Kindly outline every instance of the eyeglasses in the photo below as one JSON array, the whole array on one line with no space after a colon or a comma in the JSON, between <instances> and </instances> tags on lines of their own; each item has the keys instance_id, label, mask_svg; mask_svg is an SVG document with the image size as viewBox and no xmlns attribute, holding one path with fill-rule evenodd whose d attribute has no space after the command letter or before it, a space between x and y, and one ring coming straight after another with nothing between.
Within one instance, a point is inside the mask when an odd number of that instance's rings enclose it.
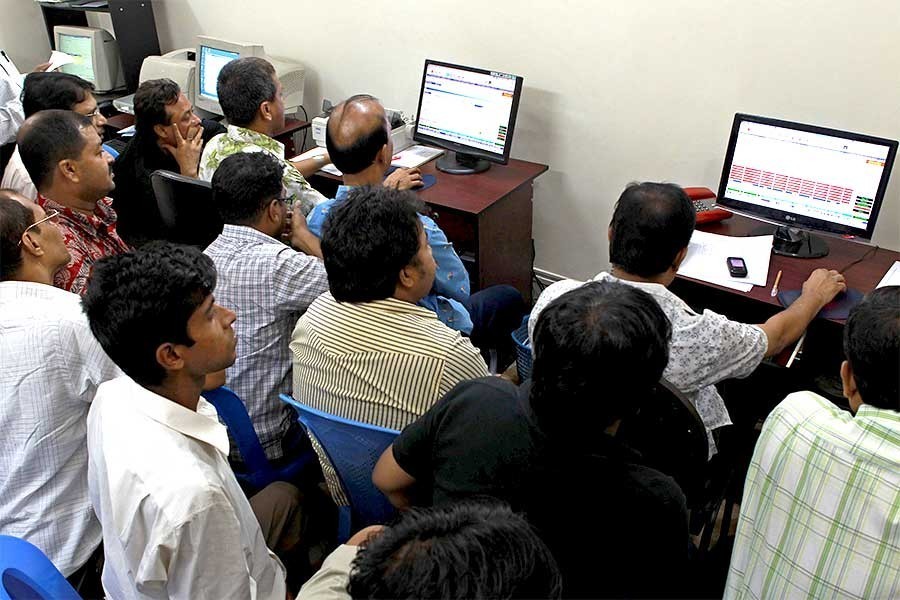
<instances>
[{"instance_id":1,"label":"eyeglasses","mask_svg":"<svg viewBox=\"0 0 900 600\"><path fill-rule=\"evenodd\" d=\"M94 119L100 116L101 116L101 114L99 106L98 105L91 113L82 115L90 119Z\"/></svg>"},{"instance_id":2,"label":"eyeglasses","mask_svg":"<svg viewBox=\"0 0 900 600\"><path fill-rule=\"evenodd\" d=\"M60 212L55 210L50 212L47 216L26 227L22 234L20 241L18 242L18 246L21 246L24 240L24 236L27 234L30 229L34 228L47 221L49 221L59 216Z\"/></svg>"}]
</instances>

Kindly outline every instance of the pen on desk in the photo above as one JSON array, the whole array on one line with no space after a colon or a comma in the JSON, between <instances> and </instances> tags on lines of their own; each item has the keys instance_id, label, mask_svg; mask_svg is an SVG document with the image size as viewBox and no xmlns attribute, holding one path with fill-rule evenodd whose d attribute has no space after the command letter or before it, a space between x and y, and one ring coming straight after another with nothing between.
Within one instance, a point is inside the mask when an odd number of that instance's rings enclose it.
<instances>
[{"instance_id":1,"label":"pen on desk","mask_svg":"<svg viewBox=\"0 0 900 600\"><path fill-rule=\"evenodd\" d=\"M778 287L782 274L782 270L779 270L776 276L776 278L770 293L770 297L776 297L778 292Z\"/></svg>"},{"instance_id":2,"label":"pen on desk","mask_svg":"<svg viewBox=\"0 0 900 600\"><path fill-rule=\"evenodd\" d=\"M805 332L798 341L793 351L786 364L786 368L790 368L792 364L795 360L800 352L806 336L806 332Z\"/></svg>"}]
</instances>

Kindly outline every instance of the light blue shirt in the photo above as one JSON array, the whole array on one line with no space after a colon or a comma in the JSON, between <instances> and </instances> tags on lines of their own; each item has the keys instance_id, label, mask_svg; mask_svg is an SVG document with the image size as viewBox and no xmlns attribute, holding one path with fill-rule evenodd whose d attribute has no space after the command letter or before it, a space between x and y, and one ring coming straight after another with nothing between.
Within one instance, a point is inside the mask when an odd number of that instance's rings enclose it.
<instances>
[{"instance_id":1,"label":"light blue shirt","mask_svg":"<svg viewBox=\"0 0 900 600\"><path fill-rule=\"evenodd\" d=\"M471 318L463 303L470 296L470 284L467 271L442 230L431 218L420 214L419 218L422 224L437 265L434 283L430 294L418 302L419 305L436 313L440 321L449 327L466 334L471 334L473 326ZM334 199L330 199L314 207L307 217L308 227L313 234L320 238L323 224L332 207L346 199L347 195L352 188L348 186L339 186Z\"/></svg>"}]
</instances>

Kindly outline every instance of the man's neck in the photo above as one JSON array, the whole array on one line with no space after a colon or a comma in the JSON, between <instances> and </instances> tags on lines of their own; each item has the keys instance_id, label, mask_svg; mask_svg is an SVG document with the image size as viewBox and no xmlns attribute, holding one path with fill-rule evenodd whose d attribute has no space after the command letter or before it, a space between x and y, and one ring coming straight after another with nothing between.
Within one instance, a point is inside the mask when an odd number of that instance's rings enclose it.
<instances>
[{"instance_id":1,"label":"man's neck","mask_svg":"<svg viewBox=\"0 0 900 600\"><path fill-rule=\"evenodd\" d=\"M98 198L88 202L65 190L52 188L41 194L46 198L51 200L74 211L81 213L87 216L91 216L96 209Z\"/></svg>"},{"instance_id":2,"label":"man's neck","mask_svg":"<svg viewBox=\"0 0 900 600\"><path fill-rule=\"evenodd\" d=\"M234 225L246 227L254 230L270 237L271 237L277 241L280 231L273 231L266 228L266 225L260 222L255 223L234 223Z\"/></svg>"},{"instance_id":3,"label":"man's neck","mask_svg":"<svg viewBox=\"0 0 900 600\"><path fill-rule=\"evenodd\" d=\"M344 174L343 179L344 185L351 186L358 186L369 185L376 186L382 183L384 176L384 170L374 164L359 173L351 174Z\"/></svg>"},{"instance_id":4,"label":"man's neck","mask_svg":"<svg viewBox=\"0 0 900 600\"><path fill-rule=\"evenodd\" d=\"M180 373L177 375L170 375L160 384L156 386L145 386L151 391L163 397L192 411L196 411L199 400L203 387L205 377L201 377L196 379L185 373Z\"/></svg>"},{"instance_id":5,"label":"man's neck","mask_svg":"<svg viewBox=\"0 0 900 600\"><path fill-rule=\"evenodd\" d=\"M644 277L632 274L614 265L611 270L611 274L618 279L628 281L644 283L653 283L662 285L667 288L674 279L674 272L670 269L667 271L651 277Z\"/></svg>"},{"instance_id":6,"label":"man's neck","mask_svg":"<svg viewBox=\"0 0 900 600\"><path fill-rule=\"evenodd\" d=\"M9 277L8 281L28 282L49 285L53 286L53 273L40 264L33 264L26 263L13 274Z\"/></svg>"},{"instance_id":7,"label":"man's neck","mask_svg":"<svg viewBox=\"0 0 900 600\"><path fill-rule=\"evenodd\" d=\"M257 119L250 123L244 126L238 126L243 128L269 137L273 137L273 131L271 131L270 122Z\"/></svg>"}]
</instances>

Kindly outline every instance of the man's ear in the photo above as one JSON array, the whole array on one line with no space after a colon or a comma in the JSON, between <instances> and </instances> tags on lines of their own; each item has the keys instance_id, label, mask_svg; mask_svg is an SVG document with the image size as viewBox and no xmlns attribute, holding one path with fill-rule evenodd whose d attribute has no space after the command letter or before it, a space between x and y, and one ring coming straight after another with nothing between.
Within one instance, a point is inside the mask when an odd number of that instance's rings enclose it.
<instances>
[{"instance_id":1,"label":"man's ear","mask_svg":"<svg viewBox=\"0 0 900 600\"><path fill-rule=\"evenodd\" d=\"M393 156L389 152L389 148L388 144L384 144L381 148L376 156L376 161L380 161L381 164L388 166L391 164Z\"/></svg>"},{"instance_id":2,"label":"man's ear","mask_svg":"<svg viewBox=\"0 0 900 600\"><path fill-rule=\"evenodd\" d=\"M36 257L42 257L45 253L36 236L32 236L32 230L23 234L21 248L26 252Z\"/></svg>"},{"instance_id":3,"label":"man's ear","mask_svg":"<svg viewBox=\"0 0 900 600\"><path fill-rule=\"evenodd\" d=\"M402 268L399 273L398 281L398 285L403 288L408 289L412 288L415 284L414 265L410 264Z\"/></svg>"},{"instance_id":4,"label":"man's ear","mask_svg":"<svg viewBox=\"0 0 900 600\"><path fill-rule=\"evenodd\" d=\"M685 258L689 247L685 247L679 251L676 256L673 262L672 267L676 272Z\"/></svg>"},{"instance_id":5,"label":"man's ear","mask_svg":"<svg viewBox=\"0 0 900 600\"><path fill-rule=\"evenodd\" d=\"M610 225L608 228L607 235L608 241L611 242L613 237L614 233L612 226Z\"/></svg>"},{"instance_id":6,"label":"man's ear","mask_svg":"<svg viewBox=\"0 0 900 600\"><path fill-rule=\"evenodd\" d=\"M260 104L258 111L262 118L267 121L272 120L272 112L271 105L270 101L265 101Z\"/></svg>"},{"instance_id":7,"label":"man's ear","mask_svg":"<svg viewBox=\"0 0 900 600\"><path fill-rule=\"evenodd\" d=\"M56 175L62 177L66 180L72 183L80 183L80 170L77 161L70 159L63 159L57 163L57 170Z\"/></svg>"},{"instance_id":8,"label":"man's ear","mask_svg":"<svg viewBox=\"0 0 900 600\"><path fill-rule=\"evenodd\" d=\"M281 210L279 206L280 202L278 199L273 199L266 207L266 214L269 220L274 223L281 223Z\"/></svg>"},{"instance_id":9,"label":"man's ear","mask_svg":"<svg viewBox=\"0 0 900 600\"><path fill-rule=\"evenodd\" d=\"M155 134L156 134L157 138L165 140L168 136L168 131L169 126L160 124L156 124L153 128Z\"/></svg>"},{"instance_id":10,"label":"man's ear","mask_svg":"<svg viewBox=\"0 0 900 600\"><path fill-rule=\"evenodd\" d=\"M845 360L841 363L840 374L842 385L842 392L844 396L849 402L851 410L855 413L862 402L850 362Z\"/></svg>"},{"instance_id":11,"label":"man's ear","mask_svg":"<svg viewBox=\"0 0 900 600\"><path fill-rule=\"evenodd\" d=\"M164 343L159 346L156 351L156 359L159 365L163 367L167 371L177 371L184 368L184 361L175 344L169 343Z\"/></svg>"}]
</instances>

